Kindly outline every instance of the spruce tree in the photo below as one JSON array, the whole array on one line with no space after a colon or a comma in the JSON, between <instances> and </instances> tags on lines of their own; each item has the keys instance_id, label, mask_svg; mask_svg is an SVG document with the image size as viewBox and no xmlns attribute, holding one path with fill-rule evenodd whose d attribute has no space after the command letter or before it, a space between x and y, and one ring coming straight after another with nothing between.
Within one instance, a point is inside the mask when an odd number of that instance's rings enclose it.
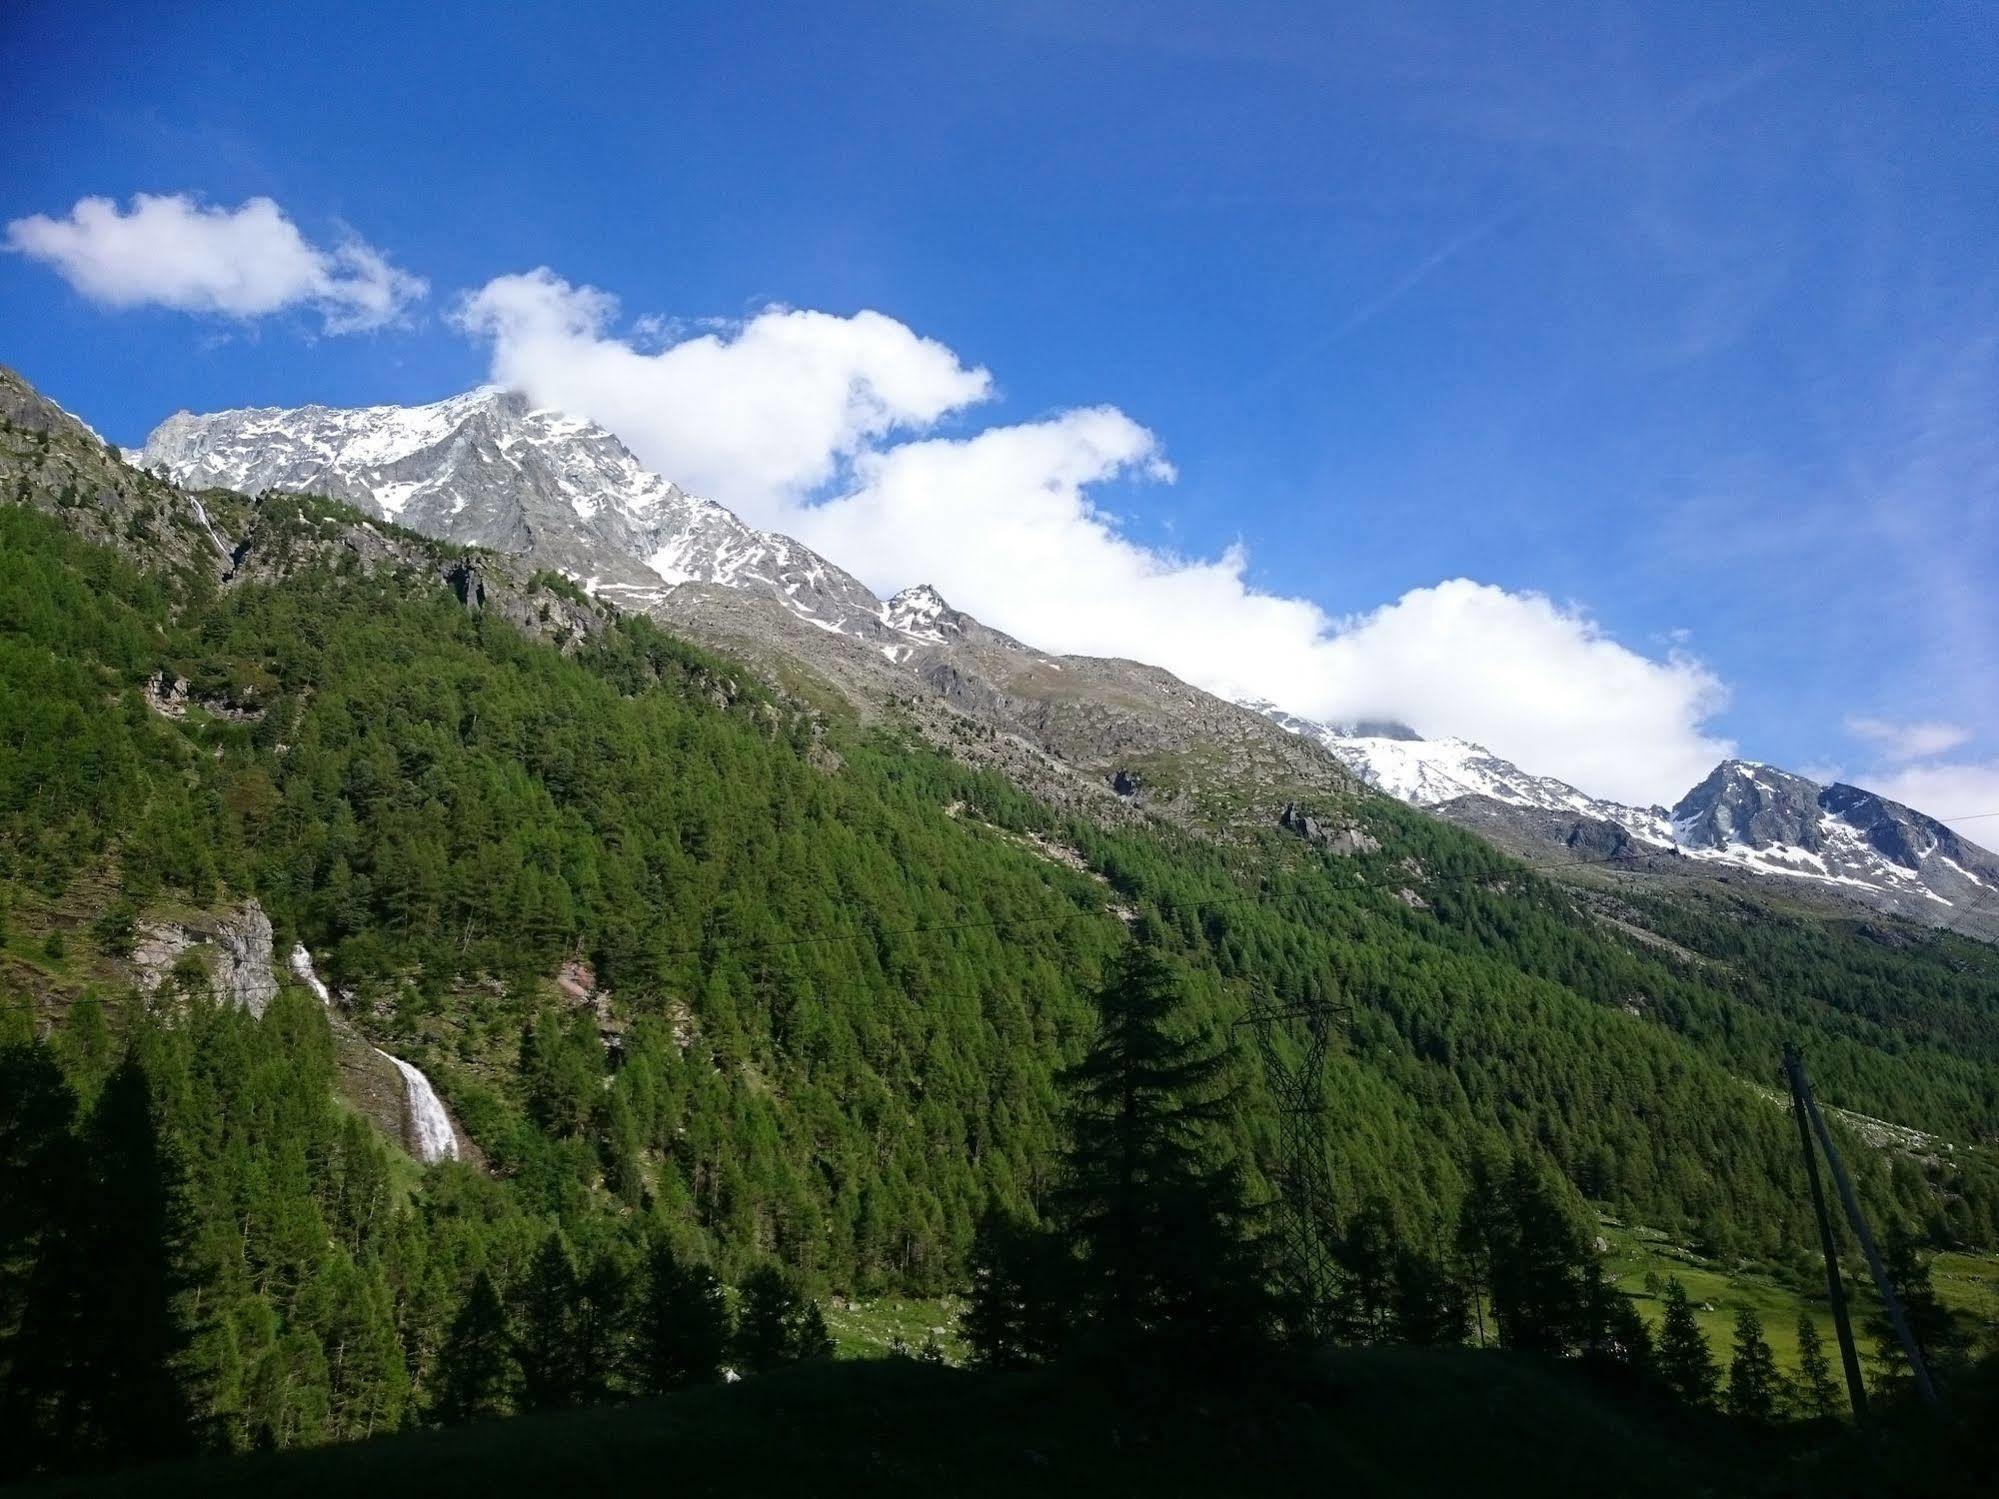
<instances>
[{"instance_id":1,"label":"spruce tree","mask_svg":"<svg viewBox=\"0 0 1999 1499\"><path fill-rule=\"evenodd\" d=\"M520 1376L521 1401L525 1409L564 1408L581 1402L590 1376L579 1331L579 1284L574 1262L559 1230L552 1230L544 1239L529 1268L516 1301L514 1348Z\"/></svg>"},{"instance_id":2,"label":"spruce tree","mask_svg":"<svg viewBox=\"0 0 1999 1499\"><path fill-rule=\"evenodd\" d=\"M507 1415L515 1408L517 1383L514 1345L506 1309L488 1272L479 1270L438 1354L439 1392L433 1409L436 1418L447 1425Z\"/></svg>"},{"instance_id":3,"label":"spruce tree","mask_svg":"<svg viewBox=\"0 0 1999 1499\"><path fill-rule=\"evenodd\" d=\"M1052 1233L1000 1212L989 1213L982 1221L969 1258L970 1290L959 1328L975 1362L987 1368L1018 1369L1053 1358L1061 1346L1073 1277L1073 1263L1066 1244Z\"/></svg>"},{"instance_id":4,"label":"spruce tree","mask_svg":"<svg viewBox=\"0 0 1999 1499\"><path fill-rule=\"evenodd\" d=\"M1492 1307L1500 1338L1507 1347L1556 1355L1568 1354L1583 1342L1582 1310L1597 1268L1574 1201L1544 1164L1524 1154L1516 1158L1508 1174L1497 1242L1492 1246Z\"/></svg>"},{"instance_id":5,"label":"spruce tree","mask_svg":"<svg viewBox=\"0 0 1999 1499\"><path fill-rule=\"evenodd\" d=\"M1229 1372L1270 1346L1276 1330L1276 1299L1271 1287L1267 1249L1235 1163L1215 1158L1215 1137L1234 1104L1226 1083L1232 1058L1210 1038L1187 1025L1181 976L1151 945L1135 936L1097 996L1098 1026L1089 1051L1063 1078L1071 1102L1071 1139L1053 1209L1057 1228L1079 1249L1078 1308L1112 1366L1127 1372L1146 1366L1172 1376Z\"/></svg>"},{"instance_id":6,"label":"spruce tree","mask_svg":"<svg viewBox=\"0 0 1999 1499\"><path fill-rule=\"evenodd\" d=\"M649 1256L641 1313L631 1347L632 1383L643 1392L660 1393L716 1379L734 1334L721 1284L705 1265L684 1261L663 1238Z\"/></svg>"},{"instance_id":7,"label":"spruce tree","mask_svg":"<svg viewBox=\"0 0 1999 1499\"><path fill-rule=\"evenodd\" d=\"M829 1357L833 1346L818 1302L808 1296L796 1279L775 1265L766 1264L751 1273L740 1286L741 1301L735 1342L738 1356L748 1369L761 1373L784 1364Z\"/></svg>"},{"instance_id":8,"label":"spruce tree","mask_svg":"<svg viewBox=\"0 0 1999 1499\"><path fill-rule=\"evenodd\" d=\"M1750 1423L1767 1424L1774 1417L1784 1396L1784 1382L1764 1333L1760 1319L1751 1307L1745 1306L1738 1310L1733 1331L1733 1354L1729 1369L1725 1404L1731 1415Z\"/></svg>"},{"instance_id":9,"label":"spruce tree","mask_svg":"<svg viewBox=\"0 0 1999 1499\"><path fill-rule=\"evenodd\" d=\"M1707 1407L1713 1404L1719 1375L1708 1341L1699 1326L1682 1283L1675 1277L1669 1278L1664 1295L1664 1315L1657 1347L1658 1368L1662 1381L1675 1396L1690 1406Z\"/></svg>"},{"instance_id":10,"label":"spruce tree","mask_svg":"<svg viewBox=\"0 0 1999 1499\"><path fill-rule=\"evenodd\" d=\"M1799 1371L1792 1389L1794 1408L1807 1420L1828 1421L1837 1417L1841 1408L1840 1393L1816 1323L1808 1313L1800 1312L1796 1330Z\"/></svg>"}]
</instances>

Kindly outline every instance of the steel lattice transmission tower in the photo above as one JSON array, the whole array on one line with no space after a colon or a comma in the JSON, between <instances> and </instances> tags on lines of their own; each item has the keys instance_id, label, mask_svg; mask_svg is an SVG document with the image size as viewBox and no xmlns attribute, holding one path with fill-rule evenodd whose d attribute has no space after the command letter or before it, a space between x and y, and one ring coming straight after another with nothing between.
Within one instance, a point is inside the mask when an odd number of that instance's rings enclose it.
<instances>
[{"instance_id":1,"label":"steel lattice transmission tower","mask_svg":"<svg viewBox=\"0 0 1999 1499\"><path fill-rule=\"evenodd\" d=\"M1279 1206L1285 1265L1309 1338L1323 1342L1330 1334L1330 1304L1335 1271L1331 1188L1326 1169L1324 1062L1336 1023L1343 1023L1351 1014L1349 1007L1330 999L1288 1004L1253 1006L1235 1025L1254 1034L1268 1086L1278 1106L1281 1160L1278 1168ZM1293 1047L1285 1046L1285 1037L1297 1037Z\"/></svg>"}]
</instances>

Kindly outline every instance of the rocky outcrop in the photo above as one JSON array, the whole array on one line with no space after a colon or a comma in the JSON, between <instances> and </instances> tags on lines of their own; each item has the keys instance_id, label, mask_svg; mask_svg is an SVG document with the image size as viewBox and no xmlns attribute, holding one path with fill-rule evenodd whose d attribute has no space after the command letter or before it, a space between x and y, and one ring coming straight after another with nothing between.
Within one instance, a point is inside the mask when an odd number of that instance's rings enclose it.
<instances>
[{"instance_id":1,"label":"rocky outcrop","mask_svg":"<svg viewBox=\"0 0 1999 1499\"><path fill-rule=\"evenodd\" d=\"M0 367L0 497L51 514L84 539L141 556L148 567L167 574L201 573L216 579L225 570L197 504L181 488L129 465L117 450L6 367Z\"/></svg>"},{"instance_id":2,"label":"rocky outcrop","mask_svg":"<svg viewBox=\"0 0 1999 1499\"><path fill-rule=\"evenodd\" d=\"M1307 813L1295 802L1286 802L1279 817L1279 826L1309 842L1341 855L1347 855L1376 852L1380 846L1378 840L1356 825L1350 824L1334 827Z\"/></svg>"},{"instance_id":3,"label":"rocky outcrop","mask_svg":"<svg viewBox=\"0 0 1999 1499\"><path fill-rule=\"evenodd\" d=\"M272 925L259 903L253 899L234 909L215 915L140 924L129 961L140 989L148 994L159 992L186 955L192 953L202 967L208 987L217 1000L261 1017L277 992L278 982L274 966Z\"/></svg>"},{"instance_id":4,"label":"rocky outcrop","mask_svg":"<svg viewBox=\"0 0 1999 1499\"><path fill-rule=\"evenodd\" d=\"M223 920L217 928L214 979L217 997L260 1018L277 992L277 980L273 965L273 933L270 921L259 903L252 900Z\"/></svg>"}]
</instances>

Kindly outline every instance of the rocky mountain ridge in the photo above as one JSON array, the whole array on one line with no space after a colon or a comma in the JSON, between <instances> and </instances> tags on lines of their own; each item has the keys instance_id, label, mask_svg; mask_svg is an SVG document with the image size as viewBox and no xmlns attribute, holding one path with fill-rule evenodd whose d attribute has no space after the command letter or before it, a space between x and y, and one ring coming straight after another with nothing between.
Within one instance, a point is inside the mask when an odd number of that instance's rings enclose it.
<instances>
[{"instance_id":1,"label":"rocky mountain ridge","mask_svg":"<svg viewBox=\"0 0 1999 1499\"><path fill-rule=\"evenodd\" d=\"M988 627L921 585L882 601L855 577L793 539L750 527L721 505L693 497L644 467L612 434L491 387L420 407L257 409L169 417L136 456L142 467L184 485L323 493L440 540L491 548L569 577L592 595L764 664L775 677L802 666L867 713L895 703L915 712L923 732L967 759L992 763L1052 800L1114 818L1142 808L1178 816L1223 799L1225 787L1258 786L1255 815L1272 820L1288 798L1351 790L1341 765L1254 715L1141 663L1052 656Z\"/></svg>"},{"instance_id":2,"label":"rocky mountain ridge","mask_svg":"<svg viewBox=\"0 0 1999 1499\"><path fill-rule=\"evenodd\" d=\"M1971 931L1999 927L1999 880L1999 859L1933 818L1862 788L1841 783L1825 786L1793 773L1746 760L1726 760L1671 808L1641 808L1593 796L1555 777L1537 776L1465 739L1425 740L1401 725L1328 726L1257 701L1249 704L1289 730L1322 745L1367 784L1529 854L1554 852L1579 860L1630 861L1638 868L1652 854L1697 860L1749 874L1810 882L1927 923L1964 923Z\"/></svg>"},{"instance_id":3,"label":"rocky mountain ridge","mask_svg":"<svg viewBox=\"0 0 1999 1499\"><path fill-rule=\"evenodd\" d=\"M262 409L170 418L150 436L139 461L185 484L320 491L440 539L487 547L565 574L593 594L774 665L803 662L857 701L896 701L915 684L949 712L926 729L971 758L988 757L1060 801L1085 800L1107 814L1120 802L1187 810L1232 780L1305 792L1343 790L1340 768L1362 783L1525 852L1585 861L1691 859L1748 875L1799 881L1926 922L1986 922L1975 908L1999 894L1999 860L1924 815L1853 786L1825 787L1768 767L1728 761L1672 809L1623 805L1527 770L1465 739L1425 739L1399 722L1318 723L1259 700L1234 708L1142 663L1050 656L983 625L922 585L881 601L851 574L792 539L750 527L721 505L693 497L645 468L611 433L490 387L420 407ZM989 746L968 745L964 719L1000 731Z\"/></svg>"}]
</instances>

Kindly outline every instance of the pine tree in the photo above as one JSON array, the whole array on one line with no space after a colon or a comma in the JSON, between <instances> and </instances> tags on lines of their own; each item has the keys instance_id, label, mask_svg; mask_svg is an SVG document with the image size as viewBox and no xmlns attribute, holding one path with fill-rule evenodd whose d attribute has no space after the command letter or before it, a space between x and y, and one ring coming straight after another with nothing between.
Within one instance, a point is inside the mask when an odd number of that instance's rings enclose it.
<instances>
[{"instance_id":1,"label":"pine tree","mask_svg":"<svg viewBox=\"0 0 1999 1499\"><path fill-rule=\"evenodd\" d=\"M435 1418L448 1425L510 1414L515 1405L517 1380L513 1339L505 1307L487 1271L479 1270L439 1353L440 1387L434 1410Z\"/></svg>"},{"instance_id":2,"label":"pine tree","mask_svg":"<svg viewBox=\"0 0 1999 1499\"><path fill-rule=\"evenodd\" d=\"M1583 1341L1581 1314L1596 1267L1574 1203L1546 1166L1524 1154L1516 1158L1508 1175L1499 1235L1492 1249L1492 1309L1502 1343L1507 1347L1556 1355L1572 1352Z\"/></svg>"},{"instance_id":3,"label":"pine tree","mask_svg":"<svg viewBox=\"0 0 1999 1499\"><path fill-rule=\"evenodd\" d=\"M707 1266L683 1261L663 1238L649 1256L641 1313L631 1348L632 1383L644 1392L659 1393L716 1379L734 1334L721 1285Z\"/></svg>"},{"instance_id":4,"label":"pine tree","mask_svg":"<svg viewBox=\"0 0 1999 1499\"><path fill-rule=\"evenodd\" d=\"M514 1351L519 1370L522 1407L529 1409L563 1408L581 1403L590 1377L579 1331L578 1311L580 1298L577 1273L568 1248L559 1230L552 1230L544 1239L521 1286L515 1316Z\"/></svg>"},{"instance_id":5,"label":"pine tree","mask_svg":"<svg viewBox=\"0 0 1999 1499\"><path fill-rule=\"evenodd\" d=\"M1226 1082L1232 1059L1209 1038L1184 1028L1182 981L1170 962L1135 936L1097 997L1099 1024L1089 1052L1062 1077L1071 1101L1072 1136L1054 1206L1056 1227L1079 1249L1078 1306L1111 1364L1126 1372L1148 1367L1170 1374L1213 1376L1236 1370L1272 1343L1277 1321L1266 1246L1234 1162L1213 1163L1214 1137L1233 1106Z\"/></svg>"},{"instance_id":6,"label":"pine tree","mask_svg":"<svg viewBox=\"0 0 1999 1499\"><path fill-rule=\"evenodd\" d=\"M822 1311L792 1276L773 1264L765 1264L749 1274L740 1287L741 1302L736 1335L736 1351L741 1362L754 1372L765 1372L784 1364L826 1357L833 1350Z\"/></svg>"},{"instance_id":7,"label":"pine tree","mask_svg":"<svg viewBox=\"0 0 1999 1499\"><path fill-rule=\"evenodd\" d=\"M1902 1306L1910 1332L1934 1382L1944 1385L1964 1359L1967 1341L1954 1313L1940 1300L1933 1282L1929 1260L1922 1254L1920 1238L1906 1223L1893 1225L1883 1247L1884 1268ZM1884 1311L1870 1319L1868 1326L1874 1337L1879 1383L1890 1393L1913 1387L1913 1379L1906 1353Z\"/></svg>"},{"instance_id":8,"label":"pine tree","mask_svg":"<svg viewBox=\"0 0 1999 1499\"><path fill-rule=\"evenodd\" d=\"M1840 1395L1817 1325L1808 1313L1800 1312L1796 1332L1799 1372L1792 1389L1794 1406L1800 1415L1809 1420L1828 1421L1837 1417L1841 1407Z\"/></svg>"},{"instance_id":9,"label":"pine tree","mask_svg":"<svg viewBox=\"0 0 1999 1499\"><path fill-rule=\"evenodd\" d=\"M1686 1404L1698 1407L1712 1406L1719 1376L1708 1341L1699 1326L1683 1286L1675 1277L1668 1280L1664 1296L1664 1315L1657 1348L1659 1374L1668 1389Z\"/></svg>"},{"instance_id":10,"label":"pine tree","mask_svg":"<svg viewBox=\"0 0 1999 1499\"><path fill-rule=\"evenodd\" d=\"M1018 1369L1049 1360L1060 1348L1073 1278L1073 1263L1065 1243L1051 1233L1004 1213L992 1212L982 1219L969 1260L970 1291L959 1328L975 1362L989 1368Z\"/></svg>"},{"instance_id":11,"label":"pine tree","mask_svg":"<svg viewBox=\"0 0 1999 1499\"><path fill-rule=\"evenodd\" d=\"M72 1461L94 1455L129 1460L183 1452L193 1444L194 1424L178 1372L190 1338L181 1298L188 1290L185 1248L188 1237L183 1175L173 1153L157 1132L146 1073L130 1055L111 1073L90 1114L79 1155L80 1172L60 1211L49 1249L40 1256L16 1350L13 1374L41 1411L37 1425L51 1454Z\"/></svg>"},{"instance_id":12,"label":"pine tree","mask_svg":"<svg viewBox=\"0 0 1999 1499\"><path fill-rule=\"evenodd\" d=\"M1764 1333L1760 1319L1751 1307L1745 1306L1738 1310L1733 1332L1733 1355L1730 1363L1726 1393L1726 1406L1731 1415L1748 1422L1765 1425L1774 1417L1784 1396L1784 1382Z\"/></svg>"}]
</instances>

